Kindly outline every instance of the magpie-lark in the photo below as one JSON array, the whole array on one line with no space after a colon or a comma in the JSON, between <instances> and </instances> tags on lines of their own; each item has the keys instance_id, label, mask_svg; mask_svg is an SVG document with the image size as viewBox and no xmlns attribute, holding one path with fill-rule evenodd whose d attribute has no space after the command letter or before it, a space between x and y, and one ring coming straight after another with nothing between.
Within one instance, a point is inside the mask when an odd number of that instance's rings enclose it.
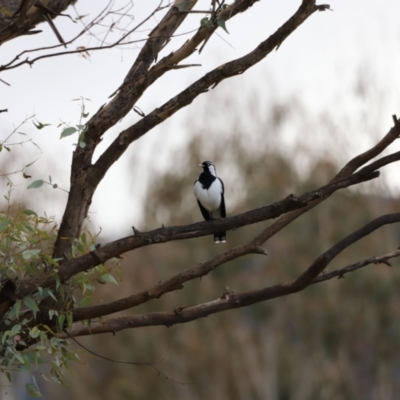
<instances>
[{"instance_id":1,"label":"magpie-lark","mask_svg":"<svg viewBox=\"0 0 400 400\"><path fill-rule=\"evenodd\" d=\"M224 185L221 179L217 177L215 166L210 161L206 161L198 165L203 168L203 171L195 182L194 185L194 193L203 216L205 220L210 220L218 218L226 218L226 212L224 198ZM226 232L220 232L215 234L214 235L214 243L226 243Z\"/></svg>"}]
</instances>

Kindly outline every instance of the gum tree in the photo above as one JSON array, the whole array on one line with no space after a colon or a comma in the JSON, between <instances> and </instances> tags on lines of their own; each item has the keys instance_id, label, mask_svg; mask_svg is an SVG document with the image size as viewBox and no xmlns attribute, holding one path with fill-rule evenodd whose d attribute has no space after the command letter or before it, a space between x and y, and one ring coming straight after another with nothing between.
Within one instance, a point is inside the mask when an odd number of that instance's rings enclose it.
<instances>
[{"instance_id":1,"label":"gum tree","mask_svg":"<svg viewBox=\"0 0 400 400\"><path fill-rule=\"evenodd\" d=\"M40 35L40 23L50 23L60 44L51 48L38 48L46 53L36 57L32 51L22 53L0 67L0 73L27 64L31 65L40 60L78 52L83 53L131 43L130 34L156 13L164 15L146 39L135 61L110 100L88 120L83 105L82 117L87 122L63 129L62 137L72 134L79 136L73 156L67 204L58 230L54 222L29 210L2 213L0 223L2 270L2 286L0 293L2 370L7 374L15 366L24 370L34 369L38 363L51 363L51 378L60 381L62 367L78 357L67 349L69 338L148 326L181 324L216 313L249 305L301 291L311 284L331 279L373 263L388 263L389 259L399 256L399 251L366 259L328 274L321 275L330 262L342 251L380 227L400 221L400 212L381 216L343 238L313 261L301 274L291 281L268 287L257 287L245 292L226 292L208 302L170 310L125 316L113 315L183 288L186 282L202 277L230 261L251 254L266 256L265 243L299 217L330 198L335 192L379 177L380 168L400 160L400 151L374 160L400 136L400 125L395 115L393 128L370 150L353 158L326 184L310 192L289 196L272 204L224 219L181 226L168 226L145 232L133 228L132 235L106 244L100 248L96 243L96 236L82 230L96 189L113 164L123 155L131 144L201 96L205 96L222 81L244 73L251 73L251 67L260 62L292 35L298 27L312 18L323 18L316 12L329 10L328 4L318 4L313 0L304 0L289 19L244 56L223 64L201 76L193 83L146 115L142 113L139 121L120 131L116 138L94 162L93 155L99 144L112 128L133 109L143 94L161 78L172 70L193 67L184 61L195 52L202 50L217 29L227 29L230 20L246 13L256 12L257 0L236 0L229 4L224 1L211 0L208 10L198 9L195 0L162 1L145 20L126 30L121 39L106 46L100 41L94 48L62 49L106 20L113 11L111 3L73 38L63 38L56 28L57 17L70 17L66 10L74 1L51 0L44 4L40 2L0 0L0 43L28 34ZM111 271L123 253L146 246L209 235L219 231L236 229L268 220L274 220L272 224L245 242L198 264L193 265L164 281L120 299L115 292L115 300L105 303L87 305L96 286L94 282L116 283ZM174 48L174 38L186 17L193 12L204 15L192 36L182 46ZM164 57L158 56L167 44L173 49ZM131 9L125 6L120 13L128 15ZM30 187L40 187L44 181L36 181ZM50 360L45 356L49 351L54 357ZM114 264L104 263L115 259ZM38 390L31 385L30 391Z\"/></svg>"}]
</instances>

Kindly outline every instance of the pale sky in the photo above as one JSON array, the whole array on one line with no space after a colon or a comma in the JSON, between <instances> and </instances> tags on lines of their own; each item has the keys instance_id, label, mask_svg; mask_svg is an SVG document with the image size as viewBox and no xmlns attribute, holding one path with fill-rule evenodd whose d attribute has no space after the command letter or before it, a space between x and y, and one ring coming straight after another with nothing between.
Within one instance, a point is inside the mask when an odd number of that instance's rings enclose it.
<instances>
[{"instance_id":1,"label":"pale sky","mask_svg":"<svg viewBox=\"0 0 400 400\"><path fill-rule=\"evenodd\" d=\"M279 49L243 75L221 83L214 91L232 90L231 95L244 103L250 94L260 97L260 107L268 107L272 100L296 97L304 102L310 115L326 111L346 128L345 134L352 138L355 151L362 152L374 140L364 136L359 125L360 118L372 118L379 138L391 127L391 114L400 115L400 2L396 0L326 0L333 10L315 14L287 39ZM89 61L78 55L40 60L31 67L25 65L0 74L0 78L8 82L10 87L0 83L0 108L8 108L8 113L1 113L0 139L4 139L15 126L28 116L35 114L38 121L53 125L42 130L36 130L30 122L20 130L31 136L44 152L32 171L33 179L47 179L48 175L61 186L68 189L70 164L75 137L59 140L61 128L57 128L60 120L73 124L79 121L79 107L71 100L81 96L92 100L86 104L91 116L120 85L140 49L140 43L123 50L117 49L92 52ZM170 149L187 140L183 122L196 117L196 110L203 108L208 95L204 96L132 145L128 152L110 171L98 189L91 207L91 218L95 225L101 226L105 235L114 238L129 234L130 226L140 224L140 213L144 189L151 176L141 175L129 176L129 163L133 157L142 162L144 172L148 162L155 163L159 160L172 163L175 155ZM146 113L159 106L208 71L223 63L239 57L250 51L282 24L299 6L301 0L261 0L248 11L227 22L228 34L219 29L206 46L201 55L195 54L184 63L199 63L203 66L167 74L139 100L137 105ZM18 186L17 194L35 200L32 209L61 217L66 196L63 192L46 187L36 190L25 191L30 181L24 180L18 175L12 179ZM41 34L19 38L3 45L0 54L0 64L5 64L22 50L57 44L55 36L45 23L37 27L43 30ZM369 109L361 100L357 102L346 94L353 90L355 77L362 72L372 80L381 95L375 99L374 92L367 93ZM134 25L143 18L160 2L152 0L133 0ZM104 137L102 149L123 129L140 118L132 112ZM77 7L79 14L96 13L108 1L78 0ZM54 22L67 41L78 27L67 18L59 17ZM183 24L178 33L186 32L197 28L202 15L194 14ZM160 13L131 38L142 38L161 17ZM183 35L168 45L163 54L167 54L190 36ZM207 9L209 1L201 0L195 9ZM86 37L69 48L90 44ZM158 146L156 159L153 150L161 137L166 146ZM21 161L12 151L10 155L16 167ZM71 9L66 12L75 17L75 11ZM390 173L396 170L397 166L387 169ZM33 152L26 162L35 158ZM3 174L8 167L2 163ZM267 78L270 84L263 85ZM121 5L126 1L117 0Z\"/></svg>"}]
</instances>

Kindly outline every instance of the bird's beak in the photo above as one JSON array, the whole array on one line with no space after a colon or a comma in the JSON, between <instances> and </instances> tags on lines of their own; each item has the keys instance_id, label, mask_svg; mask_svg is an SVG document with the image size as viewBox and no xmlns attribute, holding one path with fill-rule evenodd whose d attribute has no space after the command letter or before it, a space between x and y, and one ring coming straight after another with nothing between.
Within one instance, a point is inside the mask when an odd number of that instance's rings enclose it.
<instances>
[{"instance_id":1,"label":"bird's beak","mask_svg":"<svg viewBox=\"0 0 400 400\"><path fill-rule=\"evenodd\" d=\"M203 167L203 165L202 164L198 164L199 167Z\"/></svg>"}]
</instances>

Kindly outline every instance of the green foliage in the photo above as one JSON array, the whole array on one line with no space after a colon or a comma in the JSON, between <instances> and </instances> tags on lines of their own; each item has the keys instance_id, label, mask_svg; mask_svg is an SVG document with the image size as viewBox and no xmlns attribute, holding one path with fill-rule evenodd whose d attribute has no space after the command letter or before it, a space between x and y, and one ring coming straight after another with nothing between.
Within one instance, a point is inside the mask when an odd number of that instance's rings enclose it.
<instances>
[{"instance_id":1,"label":"green foliage","mask_svg":"<svg viewBox=\"0 0 400 400\"><path fill-rule=\"evenodd\" d=\"M59 187L57 183L52 183L52 179L50 175L49 177L49 181L45 181L42 179L37 180L31 183L27 188L28 189L34 189L41 188L44 184L49 185L54 189L59 189L67 193L68 193L68 191Z\"/></svg>"},{"instance_id":2,"label":"green foliage","mask_svg":"<svg viewBox=\"0 0 400 400\"><path fill-rule=\"evenodd\" d=\"M36 148L40 153L38 157L29 163L20 167L13 171L9 171L7 167L7 172L3 173L0 169L0 177L8 177L18 173L22 173L23 178L28 179L32 177L27 173L27 169L35 163L39 159L41 155L41 150L37 144L30 138L26 138L22 140L18 140L14 141L13 140L16 135L26 136L27 135L19 130L27 123L35 117L32 115L24 120L10 133L4 139L0 139L0 154L4 148L9 154L14 146L22 146L25 144L30 144ZM5 158L3 153L2 162L9 167L9 161ZM49 124L44 124L38 123L38 129L42 129Z\"/></svg>"},{"instance_id":3,"label":"green foliage","mask_svg":"<svg viewBox=\"0 0 400 400\"><path fill-rule=\"evenodd\" d=\"M69 351L69 343L58 335L67 328L72 326L73 320L70 310L73 302L80 304L90 304L97 283L104 285L109 283L118 284L111 272L118 269L119 263L100 265L90 271L76 275L66 287L59 282L53 287L41 287L39 284L36 290L23 298L16 300L9 309L2 312L0 324L0 371L6 374L7 378L11 379L11 370L29 373L39 373L39 367L44 365L48 367L46 372L42 374L44 378L52 382L62 383L65 369L69 370L71 361L80 361L77 351ZM45 273L52 274L57 278L58 264L60 260L52 257L53 247L57 232L57 227L53 218L39 216L35 211L13 206L10 198L14 187L9 180L8 187L6 211L0 211L0 267L1 285L23 279L32 279ZM83 232L78 240L74 242L72 256L77 257L95 249L95 243L101 231L97 233ZM26 388L31 397L41 397L40 392L35 382L27 384ZM47 309L48 321L42 319L44 310L42 303L51 300L57 309ZM66 307L59 308L60 302L66 302ZM36 319L41 311L42 315L40 322Z\"/></svg>"},{"instance_id":4,"label":"green foliage","mask_svg":"<svg viewBox=\"0 0 400 400\"><path fill-rule=\"evenodd\" d=\"M34 121L33 123L35 127L39 130L43 129L44 127L51 126L51 124L44 124L38 121L35 123Z\"/></svg>"},{"instance_id":5,"label":"green foliage","mask_svg":"<svg viewBox=\"0 0 400 400\"><path fill-rule=\"evenodd\" d=\"M218 26L225 30L228 34L229 34L229 33L226 27L226 23L224 19L223 18L219 16L220 17L217 17L216 21Z\"/></svg>"},{"instance_id":6,"label":"green foliage","mask_svg":"<svg viewBox=\"0 0 400 400\"><path fill-rule=\"evenodd\" d=\"M40 180L37 180L31 183L27 188L28 189L32 189L39 188L43 186L44 182L41 178Z\"/></svg>"},{"instance_id":7,"label":"green foliage","mask_svg":"<svg viewBox=\"0 0 400 400\"><path fill-rule=\"evenodd\" d=\"M87 130L87 126L82 121L87 118L90 114L86 111L85 104L85 100L90 102L90 99L81 97L72 101L79 101L80 113L80 118L79 123L74 126L70 126L64 123L60 124L65 126L61 132L60 139L67 137L74 134L74 133L78 133L78 141L77 145L82 148L85 148L86 145L85 140L85 135Z\"/></svg>"}]
</instances>

